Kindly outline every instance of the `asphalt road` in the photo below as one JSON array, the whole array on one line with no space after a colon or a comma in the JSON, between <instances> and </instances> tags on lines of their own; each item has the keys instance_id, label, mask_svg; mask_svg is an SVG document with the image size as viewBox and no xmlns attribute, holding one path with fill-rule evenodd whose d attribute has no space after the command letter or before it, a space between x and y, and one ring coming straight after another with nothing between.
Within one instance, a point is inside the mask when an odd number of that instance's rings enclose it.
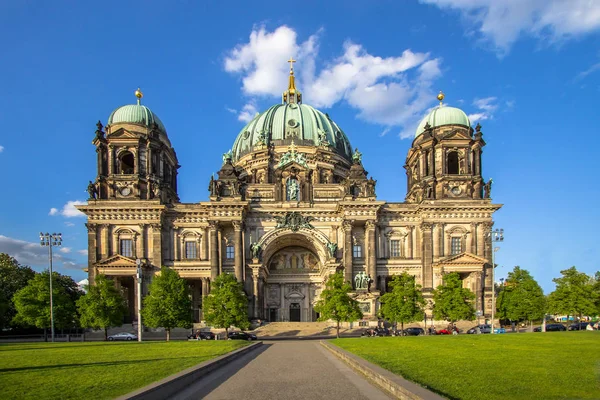
<instances>
[{"instance_id":1,"label":"asphalt road","mask_svg":"<svg viewBox=\"0 0 600 400\"><path fill-rule=\"evenodd\" d=\"M279 341L277 342L267 342L259 349L246 354L198 381L172 398L177 400L198 399L242 399L246 400L287 399L285 400L331 399L356 400L361 399L376 400L392 398L371 384L332 355L316 341Z\"/></svg>"}]
</instances>

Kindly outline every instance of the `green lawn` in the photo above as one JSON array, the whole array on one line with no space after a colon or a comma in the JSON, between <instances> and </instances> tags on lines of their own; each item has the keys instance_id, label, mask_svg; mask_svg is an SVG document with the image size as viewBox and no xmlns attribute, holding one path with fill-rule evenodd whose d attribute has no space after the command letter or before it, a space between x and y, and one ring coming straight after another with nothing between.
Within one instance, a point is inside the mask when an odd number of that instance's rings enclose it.
<instances>
[{"instance_id":1,"label":"green lawn","mask_svg":"<svg viewBox=\"0 0 600 400\"><path fill-rule=\"evenodd\" d=\"M334 344L451 399L600 399L600 333L584 331L487 335L475 335L367 338L331 340Z\"/></svg>"},{"instance_id":2,"label":"green lawn","mask_svg":"<svg viewBox=\"0 0 600 400\"><path fill-rule=\"evenodd\" d=\"M0 377L1 399L107 399L122 395L204 361L218 356L246 345L243 341L188 341L184 342L170 342L114 343L110 342L0 344Z\"/></svg>"}]
</instances>

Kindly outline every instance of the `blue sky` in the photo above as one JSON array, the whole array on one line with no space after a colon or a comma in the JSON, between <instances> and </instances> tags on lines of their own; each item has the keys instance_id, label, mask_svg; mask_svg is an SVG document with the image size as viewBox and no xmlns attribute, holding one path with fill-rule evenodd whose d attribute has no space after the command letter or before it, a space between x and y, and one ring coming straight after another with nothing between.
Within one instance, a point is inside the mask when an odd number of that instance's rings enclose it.
<instances>
[{"instance_id":1,"label":"blue sky","mask_svg":"<svg viewBox=\"0 0 600 400\"><path fill-rule=\"evenodd\" d=\"M294 55L299 85L305 102L328 112L363 154L363 164L377 181L378 199L402 202L407 189L403 167L416 123L436 103L435 94L443 89L447 104L459 107L482 125L486 145L483 156L485 178L494 178L493 201L505 205L496 215L496 227L505 229L505 240L497 254L497 278L503 277L517 264L531 272L547 293L554 289L552 279L571 266L590 274L600 269L597 240L599 219L598 146L594 143L600 124L600 3L592 0L522 0L518 1L458 0L319 2L150 2L0 2L0 41L3 49L0 70L0 183L0 250L39 270L47 267L46 250L37 243L38 231L63 232L64 245L55 262L55 269L78 280L85 278L86 219L74 212L73 202L86 200L87 181L95 179L95 152L92 143L96 120L105 123L113 108L136 101L132 92L140 85L145 95L143 100L164 122L181 164L179 185L182 202L207 201L207 180L221 165L221 154L229 149L248 117L279 101L286 84L287 59Z\"/></svg>"}]
</instances>

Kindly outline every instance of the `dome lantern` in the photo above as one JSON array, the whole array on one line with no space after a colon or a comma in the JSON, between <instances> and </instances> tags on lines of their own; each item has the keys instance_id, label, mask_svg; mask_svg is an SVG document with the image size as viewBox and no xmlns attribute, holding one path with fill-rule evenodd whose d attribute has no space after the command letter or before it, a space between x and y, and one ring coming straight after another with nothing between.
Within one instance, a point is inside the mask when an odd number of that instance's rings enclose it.
<instances>
[{"instance_id":1,"label":"dome lantern","mask_svg":"<svg viewBox=\"0 0 600 400\"><path fill-rule=\"evenodd\" d=\"M470 128L470 121L465 112L458 108L446 106L442 102L445 97L444 93L442 91L436 96L440 103L440 104L432 110L429 114L424 117L418 126L414 136L417 137L425 131L428 125L432 128L447 125L461 125Z\"/></svg>"}]
</instances>

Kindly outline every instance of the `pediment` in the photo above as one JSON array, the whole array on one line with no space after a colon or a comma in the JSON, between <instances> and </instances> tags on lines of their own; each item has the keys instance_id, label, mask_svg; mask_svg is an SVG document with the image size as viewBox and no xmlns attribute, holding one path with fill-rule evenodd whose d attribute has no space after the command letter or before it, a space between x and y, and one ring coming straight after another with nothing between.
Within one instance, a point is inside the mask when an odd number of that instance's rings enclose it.
<instances>
[{"instance_id":1,"label":"pediment","mask_svg":"<svg viewBox=\"0 0 600 400\"><path fill-rule=\"evenodd\" d=\"M436 267L441 265L446 267L455 266L482 266L490 262L486 259L468 252L464 252L459 254L450 256L435 263L434 264Z\"/></svg>"},{"instance_id":2,"label":"pediment","mask_svg":"<svg viewBox=\"0 0 600 400\"><path fill-rule=\"evenodd\" d=\"M96 263L95 266L100 267L130 267L137 268L137 265L135 259L127 257L120 255L115 255L101 260Z\"/></svg>"},{"instance_id":3,"label":"pediment","mask_svg":"<svg viewBox=\"0 0 600 400\"><path fill-rule=\"evenodd\" d=\"M305 170L309 169L308 165L302 165L295 161L291 161L288 163L278 167L279 169L284 170L294 168L298 170Z\"/></svg>"},{"instance_id":4,"label":"pediment","mask_svg":"<svg viewBox=\"0 0 600 400\"><path fill-rule=\"evenodd\" d=\"M137 139L139 138L139 134L134 133L127 130L123 128L119 128L119 129L107 135L107 138L116 139Z\"/></svg>"},{"instance_id":5,"label":"pediment","mask_svg":"<svg viewBox=\"0 0 600 400\"><path fill-rule=\"evenodd\" d=\"M456 130L455 130L443 135L443 140L450 139L471 139L470 135L467 133L462 131Z\"/></svg>"}]
</instances>

